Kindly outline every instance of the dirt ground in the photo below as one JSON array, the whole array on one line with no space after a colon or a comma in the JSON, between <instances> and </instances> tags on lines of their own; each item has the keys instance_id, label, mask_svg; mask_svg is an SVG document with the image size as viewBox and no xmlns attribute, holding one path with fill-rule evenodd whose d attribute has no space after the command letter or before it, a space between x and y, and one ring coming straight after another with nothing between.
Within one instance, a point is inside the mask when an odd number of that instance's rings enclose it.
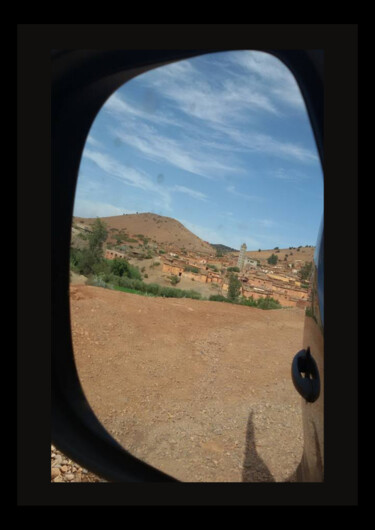
<instances>
[{"instance_id":1,"label":"dirt ground","mask_svg":"<svg viewBox=\"0 0 375 530\"><path fill-rule=\"evenodd\" d=\"M162 263L159 257L151 260L147 259L143 260L129 259L129 263L137 267L141 270L144 266L145 271L141 274L147 273L148 277L142 280L146 283L156 283L162 286L173 287L185 290L193 290L199 292L204 297L208 297L215 294L222 294L222 289L215 284L209 283L203 283L198 281L194 281L189 278L181 277L179 282L175 285L172 285L169 278L172 274L168 273L162 272ZM156 262L161 264L160 265L153 267L151 265Z\"/></svg>"},{"instance_id":2,"label":"dirt ground","mask_svg":"<svg viewBox=\"0 0 375 530\"><path fill-rule=\"evenodd\" d=\"M297 308L267 311L224 303L182 299L153 298L82 285L72 285L71 290L72 333L77 368L87 398L104 427L132 454L184 482L275 482L294 481L294 473L302 457L303 440L300 398L293 386L290 373L293 356L301 348L304 311Z\"/></svg>"}]
</instances>

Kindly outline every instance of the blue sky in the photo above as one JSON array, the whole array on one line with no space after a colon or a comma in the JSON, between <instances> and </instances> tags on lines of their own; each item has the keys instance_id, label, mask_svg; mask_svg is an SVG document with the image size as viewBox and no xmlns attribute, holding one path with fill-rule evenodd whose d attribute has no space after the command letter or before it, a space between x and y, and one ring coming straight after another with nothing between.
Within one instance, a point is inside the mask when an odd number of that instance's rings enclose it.
<instances>
[{"instance_id":1,"label":"blue sky","mask_svg":"<svg viewBox=\"0 0 375 530\"><path fill-rule=\"evenodd\" d=\"M292 74L279 60L266 53L243 51L210 54L160 67L137 77L125 84L109 98L97 116L90 131L82 157L76 194L74 215L84 217L99 217L139 212L151 212L175 218L204 240L237 248L244 242L252 250L315 244L323 211L323 177L313 135L303 100Z\"/></svg>"}]
</instances>

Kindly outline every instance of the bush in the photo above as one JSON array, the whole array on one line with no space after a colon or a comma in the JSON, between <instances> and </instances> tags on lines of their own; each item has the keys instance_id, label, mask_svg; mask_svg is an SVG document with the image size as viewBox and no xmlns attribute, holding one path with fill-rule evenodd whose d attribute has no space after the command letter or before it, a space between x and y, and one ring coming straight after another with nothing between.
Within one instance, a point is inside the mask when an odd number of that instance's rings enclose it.
<instances>
[{"instance_id":1,"label":"bush","mask_svg":"<svg viewBox=\"0 0 375 530\"><path fill-rule=\"evenodd\" d=\"M184 271L188 272L199 273L199 268L196 268L198 267L187 265L189 266L184 267Z\"/></svg>"},{"instance_id":2,"label":"bush","mask_svg":"<svg viewBox=\"0 0 375 530\"><path fill-rule=\"evenodd\" d=\"M209 301L217 301L222 302L233 303L233 301L228 299L228 298L222 295L212 295L209 297Z\"/></svg>"},{"instance_id":3,"label":"bush","mask_svg":"<svg viewBox=\"0 0 375 530\"><path fill-rule=\"evenodd\" d=\"M312 271L312 267L313 263L311 262L306 262L299 272L299 277L303 280L307 280L310 278Z\"/></svg>"},{"instance_id":4,"label":"bush","mask_svg":"<svg viewBox=\"0 0 375 530\"><path fill-rule=\"evenodd\" d=\"M242 284L241 283L235 275L235 274L231 273L229 280L229 282L228 293L227 298L232 301L236 301L241 292L241 288Z\"/></svg>"},{"instance_id":5,"label":"bush","mask_svg":"<svg viewBox=\"0 0 375 530\"><path fill-rule=\"evenodd\" d=\"M108 288L108 286L106 282L102 276L100 275L90 275L86 281L86 285L99 287Z\"/></svg>"},{"instance_id":6,"label":"bush","mask_svg":"<svg viewBox=\"0 0 375 530\"><path fill-rule=\"evenodd\" d=\"M240 300L240 304L242 305L254 307L257 307L257 302L258 301L254 300L253 296L248 297L250 298L243 298Z\"/></svg>"},{"instance_id":7,"label":"bush","mask_svg":"<svg viewBox=\"0 0 375 530\"><path fill-rule=\"evenodd\" d=\"M174 285L175 285L180 282L180 278L175 275L172 275L170 278L171 284Z\"/></svg>"},{"instance_id":8,"label":"bush","mask_svg":"<svg viewBox=\"0 0 375 530\"><path fill-rule=\"evenodd\" d=\"M282 308L281 304L276 300L271 297L262 297L255 300L252 295L250 298L244 298L240 301L241 305L244 305L266 310L267 309L278 309Z\"/></svg>"},{"instance_id":9,"label":"bush","mask_svg":"<svg viewBox=\"0 0 375 530\"><path fill-rule=\"evenodd\" d=\"M276 300L271 297L267 297L265 298L260 298L256 301L258 309L279 309L282 307L279 301Z\"/></svg>"},{"instance_id":10,"label":"bush","mask_svg":"<svg viewBox=\"0 0 375 530\"><path fill-rule=\"evenodd\" d=\"M236 267L229 267L227 268L227 272L240 272L240 271L239 267L235 266Z\"/></svg>"},{"instance_id":11,"label":"bush","mask_svg":"<svg viewBox=\"0 0 375 530\"><path fill-rule=\"evenodd\" d=\"M271 265L276 265L278 261L278 257L274 254L272 254L267 260L267 262Z\"/></svg>"},{"instance_id":12,"label":"bush","mask_svg":"<svg viewBox=\"0 0 375 530\"><path fill-rule=\"evenodd\" d=\"M194 299L201 299L202 297L200 293L196 291L192 290L185 290L184 293L183 297Z\"/></svg>"}]
</instances>

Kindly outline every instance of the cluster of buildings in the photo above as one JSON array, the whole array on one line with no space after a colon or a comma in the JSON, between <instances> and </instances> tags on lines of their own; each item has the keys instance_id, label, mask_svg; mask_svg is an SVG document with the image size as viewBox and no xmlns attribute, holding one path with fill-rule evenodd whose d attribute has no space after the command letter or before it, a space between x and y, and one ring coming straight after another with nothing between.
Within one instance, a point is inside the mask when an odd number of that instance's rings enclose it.
<instances>
[{"instance_id":1,"label":"cluster of buildings","mask_svg":"<svg viewBox=\"0 0 375 530\"><path fill-rule=\"evenodd\" d=\"M276 265L267 265L267 269L261 267L259 261L246 256L247 249L245 244L242 244L238 259L229 254L221 258L211 259L207 258L203 259L192 255L180 257L172 252L162 258L162 271L180 277L191 278L199 282L216 284L220 287L223 294L228 291L229 283L227 272L228 268L236 266L239 270L238 277L241 283L241 294L246 298L252 297L256 299L264 297L271 297L279 301L282 306L287 307L295 306L303 308L309 306L309 290L304 287L296 275L297 269L292 270L288 264ZM211 269L213 265L216 270Z\"/></svg>"},{"instance_id":2,"label":"cluster of buildings","mask_svg":"<svg viewBox=\"0 0 375 530\"><path fill-rule=\"evenodd\" d=\"M228 268L237 267L238 277L241 283L241 293L243 297L257 299L263 297L271 297L279 301L283 307L297 306L303 308L309 305L310 296L309 292L296 275L298 269L305 262L296 260L294 264L295 270L290 268L291 264L284 263L275 265L267 265L267 268L261 266L260 262L246 255L247 249L245 244L242 244L238 258L230 253L218 258L211 258L188 252L181 256L179 250L161 255L160 259L162 266L162 273L190 279L207 284L214 284L218 286L217 292L226 293L229 287ZM108 259L120 258L125 259L130 255L113 249L106 249L104 256ZM131 256L136 257L137 251L132 251Z\"/></svg>"}]
</instances>

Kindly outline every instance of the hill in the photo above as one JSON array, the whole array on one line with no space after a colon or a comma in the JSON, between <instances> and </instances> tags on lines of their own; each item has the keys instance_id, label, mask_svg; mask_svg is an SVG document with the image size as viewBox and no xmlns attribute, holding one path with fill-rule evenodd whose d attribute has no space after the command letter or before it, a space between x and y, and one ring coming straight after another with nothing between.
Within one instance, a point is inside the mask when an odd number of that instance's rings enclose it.
<instances>
[{"instance_id":1,"label":"hill","mask_svg":"<svg viewBox=\"0 0 375 530\"><path fill-rule=\"evenodd\" d=\"M173 218L162 216L152 213L141 213L137 214L125 214L120 216L102 217L101 220L106 223L111 236L119 232L125 232L128 236L140 239L144 236L151 241L156 243L165 250L182 249L206 255L215 255L215 249L208 243L204 241L190 231L181 223ZM73 217L73 224L77 223L83 225L90 226L95 220L95 218L91 218Z\"/></svg>"},{"instance_id":2,"label":"hill","mask_svg":"<svg viewBox=\"0 0 375 530\"><path fill-rule=\"evenodd\" d=\"M211 242L211 246L215 248L217 251L221 251L224 254L230 252L239 252L235 249L222 244L212 244Z\"/></svg>"},{"instance_id":3,"label":"hill","mask_svg":"<svg viewBox=\"0 0 375 530\"><path fill-rule=\"evenodd\" d=\"M258 260L265 265L267 259L273 254L277 255L279 262L295 263L296 261L307 262L313 261L315 247L311 246L307 247L300 247L293 247L282 249L255 250L250 250L246 252L246 256L250 258ZM232 254L237 257L239 254L238 250L237 252Z\"/></svg>"}]
</instances>

